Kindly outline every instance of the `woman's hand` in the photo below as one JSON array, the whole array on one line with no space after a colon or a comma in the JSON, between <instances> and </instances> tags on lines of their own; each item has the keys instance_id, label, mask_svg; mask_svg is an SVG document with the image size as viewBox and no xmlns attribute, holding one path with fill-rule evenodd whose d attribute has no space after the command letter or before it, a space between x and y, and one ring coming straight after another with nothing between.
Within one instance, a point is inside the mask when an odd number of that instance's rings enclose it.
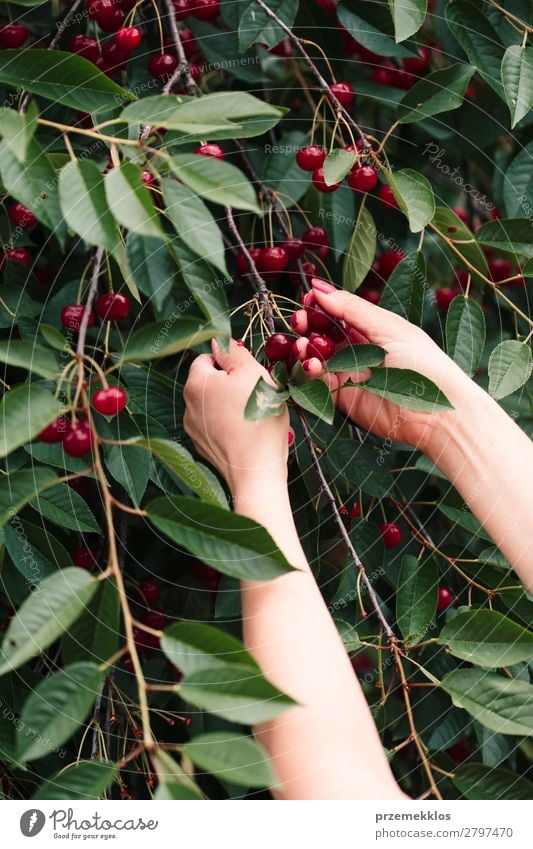
<instances>
[{"instance_id":1,"label":"woman's hand","mask_svg":"<svg viewBox=\"0 0 533 849\"><path fill-rule=\"evenodd\" d=\"M456 410L475 387L466 375L435 343L424 331L401 317L345 291L337 290L325 281L314 279L313 291L320 307L333 318L344 320L361 338L384 348L387 352L386 366L417 371L432 380L447 397ZM347 387L339 388L348 380L359 382L368 378L369 371L359 373L328 374L326 378L337 407L362 427L383 438L389 438L425 450L434 435L436 417L449 416L455 413L429 413L407 409L360 389Z\"/></svg>"},{"instance_id":2,"label":"woman's hand","mask_svg":"<svg viewBox=\"0 0 533 849\"><path fill-rule=\"evenodd\" d=\"M279 416L255 422L248 421L243 417L246 403L260 376L272 384L268 373L247 350L231 340L229 352L222 351L216 342L212 343L213 355L201 355L192 364L184 392L186 407L184 426L199 451L225 478L234 496L250 482L256 488L266 481L286 482L287 475L289 418L287 409Z\"/></svg>"}]
</instances>

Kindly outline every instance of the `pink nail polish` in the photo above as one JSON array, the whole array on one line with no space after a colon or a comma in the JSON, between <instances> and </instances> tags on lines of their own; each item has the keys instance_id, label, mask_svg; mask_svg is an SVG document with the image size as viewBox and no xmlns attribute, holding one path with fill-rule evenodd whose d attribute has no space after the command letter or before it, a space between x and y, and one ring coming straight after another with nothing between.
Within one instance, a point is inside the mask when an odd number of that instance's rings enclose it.
<instances>
[{"instance_id":1,"label":"pink nail polish","mask_svg":"<svg viewBox=\"0 0 533 849\"><path fill-rule=\"evenodd\" d=\"M325 294L330 294L336 291L334 286L328 282L324 280L318 278L314 278L311 280L311 284L314 289Z\"/></svg>"}]
</instances>

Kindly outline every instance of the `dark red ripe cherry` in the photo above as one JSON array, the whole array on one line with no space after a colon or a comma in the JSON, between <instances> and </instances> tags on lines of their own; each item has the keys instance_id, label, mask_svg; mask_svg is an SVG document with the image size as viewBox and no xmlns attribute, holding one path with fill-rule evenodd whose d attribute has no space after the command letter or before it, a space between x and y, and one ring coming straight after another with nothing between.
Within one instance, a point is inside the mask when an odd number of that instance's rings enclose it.
<instances>
[{"instance_id":1,"label":"dark red ripe cherry","mask_svg":"<svg viewBox=\"0 0 533 849\"><path fill-rule=\"evenodd\" d=\"M440 612L444 610L450 606L454 602L454 597L452 593L448 588L444 586L440 586L438 590L438 594L437 609Z\"/></svg>"},{"instance_id":2,"label":"dark red ripe cherry","mask_svg":"<svg viewBox=\"0 0 533 849\"><path fill-rule=\"evenodd\" d=\"M79 330L84 312L86 308L82 305L67 305L62 309L60 318L63 326L68 329L75 331ZM88 323L88 327L94 325L94 314L91 309L89 313Z\"/></svg>"},{"instance_id":3,"label":"dark red ripe cherry","mask_svg":"<svg viewBox=\"0 0 533 849\"><path fill-rule=\"evenodd\" d=\"M96 411L107 416L114 416L121 412L127 405L127 393L121 387L115 386L110 387L99 390L94 393L92 397L92 404Z\"/></svg>"},{"instance_id":4,"label":"dark red ripe cherry","mask_svg":"<svg viewBox=\"0 0 533 849\"><path fill-rule=\"evenodd\" d=\"M274 246L261 249L257 262L258 269L263 273L269 273L274 274L283 272L288 264L289 258L284 248Z\"/></svg>"},{"instance_id":5,"label":"dark red ripe cherry","mask_svg":"<svg viewBox=\"0 0 533 849\"><path fill-rule=\"evenodd\" d=\"M307 229L302 236L302 240L306 246L310 245L317 248L330 245L329 236L324 228L318 226L314 226Z\"/></svg>"},{"instance_id":6,"label":"dark red ripe cherry","mask_svg":"<svg viewBox=\"0 0 533 849\"><path fill-rule=\"evenodd\" d=\"M88 422L84 420L80 420L71 425L67 432L63 441L64 450L69 456L80 457L86 454L91 450L93 442L92 434Z\"/></svg>"},{"instance_id":7,"label":"dark red ripe cherry","mask_svg":"<svg viewBox=\"0 0 533 849\"><path fill-rule=\"evenodd\" d=\"M149 187L154 186L156 181L154 175L146 168L141 171L141 179L143 183Z\"/></svg>"},{"instance_id":8,"label":"dark red ripe cherry","mask_svg":"<svg viewBox=\"0 0 533 849\"><path fill-rule=\"evenodd\" d=\"M151 57L148 64L148 68L153 77L158 77L162 78L171 75L177 67L177 61L176 57L169 53L162 53Z\"/></svg>"},{"instance_id":9,"label":"dark red ripe cherry","mask_svg":"<svg viewBox=\"0 0 533 849\"><path fill-rule=\"evenodd\" d=\"M182 21L191 14L190 6L191 6L190 0L173 0L173 4L175 12L175 16L178 21Z\"/></svg>"},{"instance_id":10,"label":"dark red ripe cherry","mask_svg":"<svg viewBox=\"0 0 533 849\"><path fill-rule=\"evenodd\" d=\"M309 329L316 333L320 333L327 332L332 324L333 323L330 317L318 306L306 307L308 318Z\"/></svg>"},{"instance_id":11,"label":"dark red ripe cherry","mask_svg":"<svg viewBox=\"0 0 533 849\"><path fill-rule=\"evenodd\" d=\"M288 358L291 352L294 340L290 335L283 333L276 333L268 338L265 345L265 353L269 360L273 363L285 360Z\"/></svg>"},{"instance_id":12,"label":"dark red ripe cherry","mask_svg":"<svg viewBox=\"0 0 533 849\"><path fill-rule=\"evenodd\" d=\"M352 190L366 193L372 190L378 182L377 172L373 166L360 166L355 168L349 175L348 180L348 184Z\"/></svg>"},{"instance_id":13,"label":"dark red ripe cherry","mask_svg":"<svg viewBox=\"0 0 533 849\"><path fill-rule=\"evenodd\" d=\"M190 14L197 19L207 21L216 19L220 13L220 5L219 0L191 0L190 4Z\"/></svg>"},{"instance_id":14,"label":"dark red ripe cherry","mask_svg":"<svg viewBox=\"0 0 533 849\"><path fill-rule=\"evenodd\" d=\"M311 145L309 146L303 147L297 152L296 159L297 164L302 170L310 172L314 171L322 166L327 156L326 151L321 147L317 145Z\"/></svg>"},{"instance_id":15,"label":"dark red ripe cherry","mask_svg":"<svg viewBox=\"0 0 533 849\"><path fill-rule=\"evenodd\" d=\"M0 47L7 48L16 48L22 46L25 42L28 36L28 31L25 25L21 24L13 23L0 27Z\"/></svg>"},{"instance_id":16,"label":"dark red ripe cherry","mask_svg":"<svg viewBox=\"0 0 533 849\"><path fill-rule=\"evenodd\" d=\"M269 50L271 54L285 58L291 57L293 54L293 48L291 40L289 38L285 38L276 45Z\"/></svg>"},{"instance_id":17,"label":"dark red ripe cherry","mask_svg":"<svg viewBox=\"0 0 533 849\"><path fill-rule=\"evenodd\" d=\"M280 243L280 247L284 249L291 261L296 261L304 255L305 247L302 240L297 238L288 238Z\"/></svg>"},{"instance_id":18,"label":"dark red ripe cherry","mask_svg":"<svg viewBox=\"0 0 533 849\"><path fill-rule=\"evenodd\" d=\"M84 57L93 63L100 54L100 48L95 38L83 35L76 35L68 42L69 51Z\"/></svg>"},{"instance_id":19,"label":"dark red ripe cherry","mask_svg":"<svg viewBox=\"0 0 533 849\"><path fill-rule=\"evenodd\" d=\"M488 261L488 270L492 281L496 283L500 282L512 276L513 271L511 262L505 258L493 258Z\"/></svg>"},{"instance_id":20,"label":"dark red ripe cherry","mask_svg":"<svg viewBox=\"0 0 533 849\"><path fill-rule=\"evenodd\" d=\"M128 316L130 309L130 299L125 295L118 293L110 293L108 294L99 296L96 301L95 307L98 315L101 319L108 321L120 321Z\"/></svg>"},{"instance_id":21,"label":"dark red ripe cherry","mask_svg":"<svg viewBox=\"0 0 533 849\"><path fill-rule=\"evenodd\" d=\"M307 351L307 356L311 358L316 357L322 361L327 361L333 354L335 350L335 346L333 342L329 337L317 334L311 334Z\"/></svg>"},{"instance_id":22,"label":"dark red ripe cherry","mask_svg":"<svg viewBox=\"0 0 533 849\"><path fill-rule=\"evenodd\" d=\"M402 532L399 526L395 523L390 523L386 522L379 525L379 529L385 545L385 547L390 548L396 547L402 541Z\"/></svg>"},{"instance_id":23,"label":"dark red ripe cherry","mask_svg":"<svg viewBox=\"0 0 533 849\"><path fill-rule=\"evenodd\" d=\"M331 85L331 91L342 105L346 107L350 106L354 97L354 91L351 85L346 82L340 82Z\"/></svg>"},{"instance_id":24,"label":"dark red ripe cherry","mask_svg":"<svg viewBox=\"0 0 533 849\"><path fill-rule=\"evenodd\" d=\"M379 290L373 289L367 289L362 287L358 292L358 295L362 298L375 305L379 305L381 298L381 294Z\"/></svg>"},{"instance_id":25,"label":"dark red ripe cherry","mask_svg":"<svg viewBox=\"0 0 533 849\"><path fill-rule=\"evenodd\" d=\"M324 178L324 171L322 167L320 167L313 172L312 176L312 180L313 184L318 191L322 193L331 193L335 191L340 187L341 183L334 183L331 185L327 185Z\"/></svg>"},{"instance_id":26,"label":"dark red ripe cherry","mask_svg":"<svg viewBox=\"0 0 533 849\"><path fill-rule=\"evenodd\" d=\"M387 184L382 184L379 188L377 194L379 198L385 205L398 208L398 204L394 195L391 187Z\"/></svg>"},{"instance_id":27,"label":"dark red ripe cherry","mask_svg":"<svg viewBox=\"0 0 533 849\"><path fill-rule=\"evenodd\" d=\"M196 148L194 152L195 154L213 158L220 160L224 160L224 152L222 148L217 144L212 143L210 144L203 144Z\"/></svg>"},{"instance_id":28,"label":"dark red ripe cherry","mask_svg":"<svg viewBox=\"0 0 533 849\"><path fill-rule=\"evenodd\" d=\"M125 51L130 52L139 46L141 42L142 35L139 29L135 27L128 27L118 30L115 36L115 41L118 47Z\"/></svg>"},{"instance_id":29,"label":"dark red ripe cherry","mask_svg":"<svg viewBox=\"0 0 533 849\"><path fill-rule=\"evenodd\" d=\"M55 444L63 441L70 426L69 422L65 417L60 416L40 432L38 436L39 441L49 444Z\"/></svg>"},{"instance_id":30,"label":"dark red ripe cherry","mask_svg":"<svg viewBox=\"0 0 533 849\"><path fill-rule=\"evenodd\" d=\"M374 68L371 74L371 80L378 85L387 86L392 85L392 77L389 68L383 67L377 67L379 68Z\"/></svg>"},{"instance_id":31,"label":"dark red ripe cherry","mask_svg":"<svg viewBox=\"0 0 533 849\"><path fill-rule=\"evenodd\" d=\"M355 501L352 508L350 515L350 520L353 520L361 515L361 510L359 502Z\"/></svg>"},{"instance_id":32,"label":"dark red ripe cherry","mask_svg":"<svg viewBox=\"0 0 533 849\"><path fill-rule=\"evenodd\" d=\"M240 275L242 275L250 273L250 268L248 260L243 252L239 252L236 257L237 268ZM251 258L256 266L262 249L256 248L248 248L248 252Z\"/></svg>"},{"instance_id":33,"label":"dark red ripe cherry","mask_svg":"<svg viewBox=\"0 0 533 849\"><path fill-rule=\"evenodd\" d=\"M29 251L25 248L15 248L9 249L6 253L7 258L13 261L18 262L26 266L29 266L32 257Z\"/></svg>"},{"instance_id":34,"label":"dark red ripe cherry","mask_svg":"<svg viewBox=\"0 0 533 849\"><path fill-rule=\"evenodd\" d=\"M402 63L405 71L415 74L419 74L428 68L430 63L430 59L428 51L425 48L421 47L417 51L420 58L411 58L407 57L402 59Z\"/></svg>"},{"instance_id":35,"label":"dark red ripe cherry","mask_svg":"<svg viewBox=\"0 0 533 849\"><path fill-rule=\"evenodd\" d=\"M14 226L24 228L29 228L37 223L37 219L32 211L21 203L13 203L8 210L9 219Z\"/></svg>"},{"instance_id":36,"label":"dark red ripe cherry","mask_svg":"<svg viewBox=\"0 0 533 849\"><path fill-rule=\"evenodd\" d=\"M148 579L141 582L139 586L139 590L145 602L150 605L158 601L161 594L161 587L159 583L153 580Z\"/></svg>"},{"instance_id":37,"label":"dark red ripe cherry","mask_svg":"<svg viewBox=\"0 0 533 849\"><path fill-rule=\"evenodd\" d=\"M378 269L384 279L388 279L397 266L405 257L405 253L397 250L384 252L379 258L378 263Z\"/></svg>"},{"instance_id":38,"label":"dark red ripe cherry","mask_svg":"<svg viewBox=\"0 0 533 849\"><path fill-rule=\"evenodd\" d=\"M196 54L198 53L198 46L193 33L190 29L182 29L180 32L181 39L184 51L187 58L190 59Z\"/></svg>"},{"instance_id":39,"label":"dark red ripe cherry","mask_svg":"<svg viewBox=\"0 0 533 849\"><path fill-rule=\"evenodd\" d=\"M95 549L84 547L80 547L73 550L72 555L73 564L80 568L89 569L93 568L97 562Z\"/></svg>"},{"instance_id":40,"label":"dark red ripe cherry","mask_svg":"<svg viewBox=\"0 0 533 849\"><path fill-rule=\"evenodd\" d=\"M435 290L435 298L438 308L444 311L447 311L450 305L457 295L457 292L453 289L449 287L443 287Z\"/></svg>"},{"instance_id":41,"label":"dark red ripe cherry","mask_svg":"<svg viewBox=\"0 0 533 849\"><path fill-rule=\"evenodd\" d=\"M452 210L460 219L464 224L468 225L469 221L469 217L466 211L463 207L457 206L453 206Z\"/></svg>"}]
</instances>

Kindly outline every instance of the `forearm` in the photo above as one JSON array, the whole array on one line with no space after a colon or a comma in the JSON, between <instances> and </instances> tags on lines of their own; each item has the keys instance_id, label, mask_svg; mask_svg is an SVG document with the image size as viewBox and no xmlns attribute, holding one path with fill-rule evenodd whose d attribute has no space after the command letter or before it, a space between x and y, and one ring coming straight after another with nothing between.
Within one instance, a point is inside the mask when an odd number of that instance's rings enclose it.
<instances>
[{"instance_id":1,"label":"forearm","mask_svg":"<svg viewBox=\"0 0 533 849\"><path fill-rule=\"evenodd\" d=\"M464 383L451 399L456 408L455 412L436 416L434 431L427 440L427 453L460 493L466 505L484 527L528 588L533 591L533 538L530 532L533 522L533 443L493 399L473 383Z\"/></svg>"},{"instance_id":2,"label":"forearm","mask_svg":"<svg viewBox=\"0 0 533 849\"><path fill-rule=\"evenodd\" d=\"M380 740L367 704L339 636L308 565L296 532L285 482L257 481L244 485L236 492L235 509L258 521L268 529L280 549L298 571L267 583L243 583L243 613L245 641L267 678L295 699L299 706L284 713L278 718L255 729L256 735L268 750L283 786L281 797L289 799L402 798L386 760Z\"/></svg>"}]
</instances>

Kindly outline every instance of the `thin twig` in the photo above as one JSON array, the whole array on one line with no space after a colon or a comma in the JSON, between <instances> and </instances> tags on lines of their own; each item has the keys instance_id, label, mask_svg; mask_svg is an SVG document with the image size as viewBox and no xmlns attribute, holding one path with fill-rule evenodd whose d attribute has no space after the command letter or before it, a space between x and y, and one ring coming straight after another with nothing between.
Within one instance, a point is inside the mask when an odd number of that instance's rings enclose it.
<instances>
[{"instance_id":1,"label":"thin twig","mask_svg":"<svg viewBox=\"0 0 533 849\"><path fill-rule=\"evenodd\" d=\"M80 358L84 353L84 349L90 314L97 290L100 270L104 254L104 248L98 248L94 256L94 263L87 297L80 325L78 336L76 352Z\"/></svg>"},{"instance_id":2,"label":"thin twig","mask_svg":"<svg viewBox=\"0 0 533 849\"><path fill-rule=\"evenodd\" d=\"M175 11L172 0L163 0L167 13L170 30L173 42L178 58L178 65L174 73L167 82L163 89L163 94L168 94L175 81L181 77L184 79L187 90L192 96L199 96L201 92L192 75L190 65L185 54L179 30L176 23Z\"/></svg>"},{"instance_id":3,"label":"thin twig","mask_svg":"<svg viewBox=\"0 0 533 849\"><path fill-rule=\"evenodd\" d=\"M258 300L262 307L267 325L271 333L275 333L275 325L273 315L272 305L270 299L270 294L265 282L261 276L252 257L241 236L236 225L231 207L226 207L226 215L229 227L240 249L249 265L251 275L254 281Z\"/></svg>"}]
</instances>

